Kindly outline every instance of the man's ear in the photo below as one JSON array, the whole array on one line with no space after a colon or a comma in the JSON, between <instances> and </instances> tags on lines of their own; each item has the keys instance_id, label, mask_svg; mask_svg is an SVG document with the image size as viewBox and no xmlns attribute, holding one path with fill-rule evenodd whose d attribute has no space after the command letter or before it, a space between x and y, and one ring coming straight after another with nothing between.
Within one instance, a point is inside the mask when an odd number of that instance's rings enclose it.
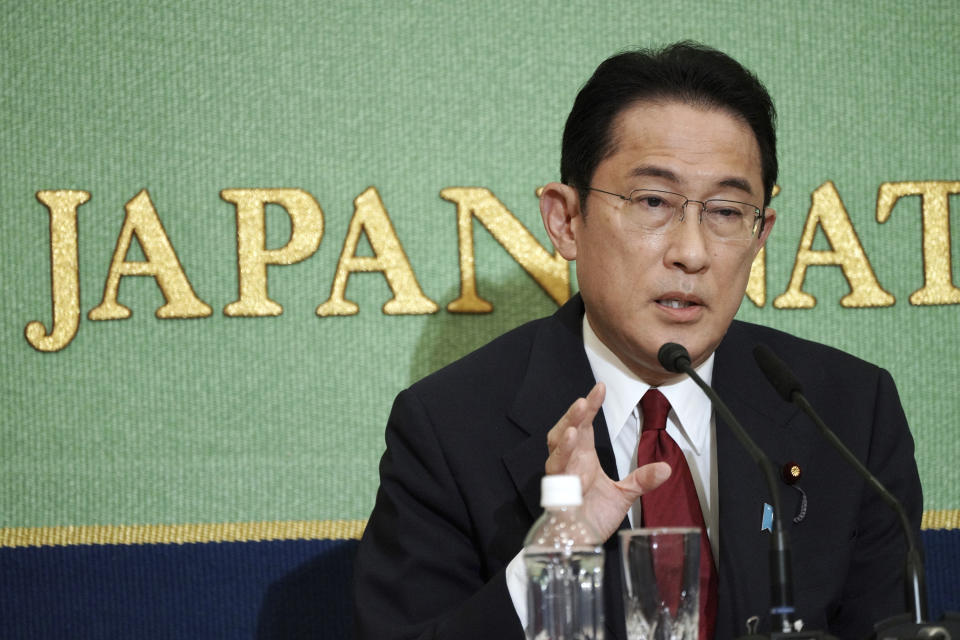
<instances>
[{"instance_id":1,"label":"man's ear","mask_svg":"<svg viewBox=\"0 0 960 640\"><path fill-rule=\"evenodd\" d=\"M580 203L577 191L571 186L556 182L552 182L542 188L540 198L540 207L543 224L553 244L557 250L566 260L571 261L575 260L577 255L576 236L577 229L583 222L580 210Z\"/></svg>"},{"instance_id":2,"label":"man's ear","mask_svg":"<svg viewBox=\"0 0 960 640\"><path fill-rule=\"evenodd\" d=\"M765 210L764 228L758 241L757 252L764 246L773 228L776 218L776 211L768 206Z\"/></svg>"}]
</instances>

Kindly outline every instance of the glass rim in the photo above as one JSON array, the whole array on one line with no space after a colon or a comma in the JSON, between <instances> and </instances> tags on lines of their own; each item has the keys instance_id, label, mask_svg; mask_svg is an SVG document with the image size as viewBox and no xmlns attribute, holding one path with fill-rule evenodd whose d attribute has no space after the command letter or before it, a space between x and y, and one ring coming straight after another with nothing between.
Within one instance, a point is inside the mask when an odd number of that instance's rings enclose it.
<instances>
[{"instance_id":1,"label":"glass rim","mask_svg":"<svg viewBox=\"0 0 960 640\"><path fill-rule=\"evenodd\" d=\"M701 534L701 529L697 527L643 527L641 528L622 529L618 531L618 535L622 538L633 536L646 536L678 534L682 535L694 533Z\"/></svg>"}]
</instances>

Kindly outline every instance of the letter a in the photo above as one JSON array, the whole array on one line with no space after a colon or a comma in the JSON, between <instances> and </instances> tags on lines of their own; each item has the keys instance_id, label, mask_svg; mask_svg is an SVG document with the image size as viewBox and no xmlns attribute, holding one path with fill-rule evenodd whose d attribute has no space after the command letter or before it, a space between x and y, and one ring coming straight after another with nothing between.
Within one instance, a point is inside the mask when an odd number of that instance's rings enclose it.
<instances>
[{"instance_id":1,"label":"letter a","mask_svg":"<svg viewBox=\"0 0 960 640\"><path fill-rule=\"evenodd\" d=\"M316 312L320 317L354 315L360 310L357 304L344 298L349 275L354 272L381 272L386 279L394 297L383 305L382 310L386 315L427 314L437 312L438 306L424 295L377 191L374 187L370 187L354 200L355 209L339 259L329 299L318 306ZM365 233L376 257L355 256L361 233Z\"/></svg>"},{"instance_id":2,"label":"letter a","mask_svg":"<svg viewBox=\"0 0 960 640\"><path fill-rule=\"evenodd\" d=\"M852 291L840 300L842 307L875 307L890 306L895 303L895 298L880 286L855 231L833 182L827 181L812 193L812 203L798 250L792 275L787 291L776 298L773 303L775 308L813 308L817 299L802 290L807 268L812 265L824 265L839 266ZM822 228L833 250L827 251L812 250L812 246L818 225Z\"/></svg>"},{"instance_id":3,"label":"letter a","mask_svg":"<svg viewBox=\"0 0 960 640\"><path fill-rule=\"evenodd\" d=\"M166 304L158 308L154 314L159 318L197 318L211 315L212 309L196 296L183 270L145 188L125 205L126 214L105 284L103 298L100 304L88 313L89 320L125 319L131 316L131 310L117 301L118 290L122 276L150 276L154 278L166 300ZM135 233L147 261L127 261L126 257Z\"/></svg>"}]
</instances>

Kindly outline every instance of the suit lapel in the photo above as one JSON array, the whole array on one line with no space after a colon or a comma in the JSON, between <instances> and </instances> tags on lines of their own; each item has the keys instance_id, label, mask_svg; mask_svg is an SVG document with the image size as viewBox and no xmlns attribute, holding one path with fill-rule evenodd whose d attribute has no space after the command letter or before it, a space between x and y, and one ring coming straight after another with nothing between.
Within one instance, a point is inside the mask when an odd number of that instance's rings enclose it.
<instances>
[{"instance_id":1,"label":"suit lapel","mask_svg":"<svg viewBox=\"0 0 960 640\"><path fill-rule=\"evenodd\" d=\"M503 456L503 460L532 517L539 515L540 479L543 475L547 452L546 435L550 429L576 399L586 395L595 382L583 348L580 325L583 314L583 303L576 295L540 327L532 345L526 374L507 415L529 437ZM604 437L607 441L606 448L613 454L603 427ZM602 416L597 417L602 425Z\"/></svg>"},{"instance_id":2,"label":"suit lapel","mask_svg":"<svg viewBox=\"0 0 960 640\"><path fill-rule=\"evenodd\" d=\"M533 343L527 371L508 416L529 437L503 456L503 461L533 519L543 511L539 505L540 485L548 452L546 441L547 433L577 398L586 396L596 382L583 347L582 334L583 302L577 294L541 326ZM623 640L625 636L621 595L618 544L617 536L613 536L605 545L606 635L613 640ZM594 420L595 447L603 470L612 478L619 478L615 459L602 409Z\"/></svg>"}]
</instances>

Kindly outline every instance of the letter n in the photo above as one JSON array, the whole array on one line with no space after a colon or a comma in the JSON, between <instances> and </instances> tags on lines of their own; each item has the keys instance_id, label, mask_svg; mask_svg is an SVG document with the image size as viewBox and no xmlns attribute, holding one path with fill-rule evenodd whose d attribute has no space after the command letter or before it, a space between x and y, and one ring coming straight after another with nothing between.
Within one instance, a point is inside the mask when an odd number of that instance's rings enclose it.
<instances>
[{"instance_id":1,"label":"letter n","mask_svg":"<svg viewBox=\"0 0 960 640\"><path fill-rule=\"evenodd\" d=\"M456 204L457 209L461 286L460 296L447 305L448 311L462 313L488 313L494 308L490 302L479 297L476 290L475 260L472 219L476 218L550 297L560 306L570 297L569 264L558 252L549 253L530 232L488 189L477 187L450 187L439 192L442 198Z\"/></svg>"}]
</instances>

